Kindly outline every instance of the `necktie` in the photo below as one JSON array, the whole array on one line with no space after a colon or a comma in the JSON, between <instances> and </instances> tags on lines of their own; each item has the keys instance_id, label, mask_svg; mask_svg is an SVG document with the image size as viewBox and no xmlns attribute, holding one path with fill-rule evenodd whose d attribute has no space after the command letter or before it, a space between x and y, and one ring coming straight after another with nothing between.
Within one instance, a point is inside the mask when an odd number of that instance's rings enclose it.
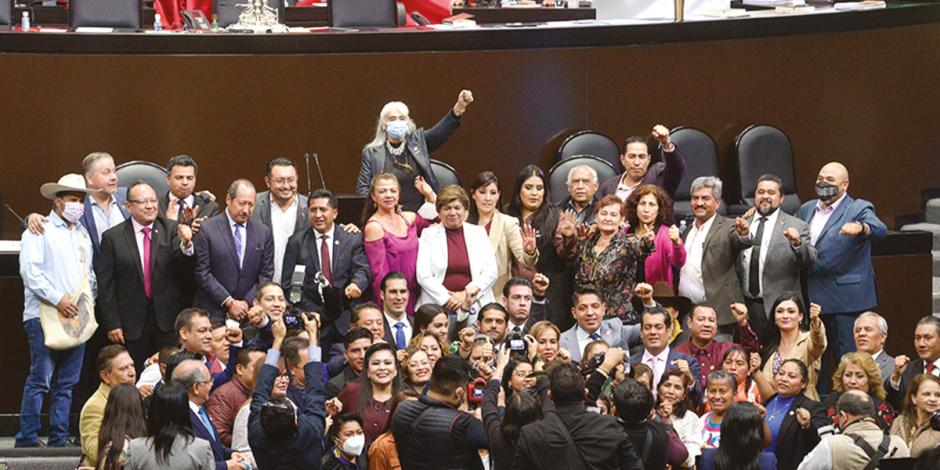
<instances>
[{"instance_id":1,"label":"necktie","mask_svg":"<svg viewBox=\"0 0 940 470\"><path fill-rule=\"evenodd\" d=\"M179 199L177 200L178 204L178 212L181 216L186 207L186 203L185 199Z\"/></svg>"},{"instance_id":2,"label":"necktie","mask_svg":"<svg viewBox=\"0 0 940 470\"><path fill-rule=\"evenodd\" d=\"M150 299L152 298L151 277L151 238L150 236L151 228L147 227L144 227L140 230L143 234L143 261L142 265L144 289L146 298Z\"/></svg>"},{"instance_id":3,"label":"necktie","mask_svg":"<svg viewBox=\"0 0 940 470\"><path fill-rule=\"evenodd\" d=\"M750 256L749 271L749 282L748 290L752 297L757 298L760 294L760 275L759 266L760 262L761 242L767 217L760 217L759 222Z\"/></svg>"},{"instance_id":4,"label":"necktie","mask_svg":"<svg viewBox=\"0 0 940 470\"><path fill-rule=\"evenodd\" d=\"M242 224L236 223L234 226L234 239L236 254L238 259L239 267L241 267L243 262L242 246L241 233Z\"/></svg>"},{"instance_id":5,"label":"necktie","mask_svg":"<svg viewBox=\"0 0 940 470\"><path fill-rule=\"evenodd\" d=\"M202 423L207 429L212 436L213 440L217 440L216 432L208 416L203 407L199 407L198 415Z\"/></svg>"},{"instance_id":6,"label":"necktie","mask_svg":"<svg viewBox=\"0 0 940 470\"><path fill-rule=\"evenodd\" d=\"M329 251L328 240L329 240L327 235L321 235L321 246L320 250L321 262L321 271L325 278L332 284L331 260Z\"/></svg>"},{"instance_id":7,"label":"necktie","mask_svg":"<svg viewBox=\"0 0 940 470\"><path fill-rule=\"evenodd\" d=\"M395 336L396 346L397 349L401 350L406 348L406 341L404 332L404 328L405 324L402 322L397 322L394 326L396 330Z\"/></svg>"},{"instance_id":8,"label":"necktie","mask_svg":"<svg viewBox=\"0 0 940 470\"><path fill-rule=\"evenodd\" d=\"M601 338L601 336L596 332L589 334L589 338L594 341L602 339Z\"/></svg>"},{"instance_id":9,"label":"necktie","mask_svg":"<svg viewBox=\"0 0 940 470\"><path fill-rule=\"evenodd\" d=\"M512 330L512 333L515 334L521 334L521 328L518 326L514 326Z\"/></svg>"},{"instance_id":10,"label":"necktie","mask_svg":"<svg viewBox=\"0 0 940 470\"><path fill-rule=\"evenodd\" d=\"M933 375L936 375L935 372L937 368L933 363L927 363L925 367L926 369L926 373Z\"/></svg>"}]
</instances>

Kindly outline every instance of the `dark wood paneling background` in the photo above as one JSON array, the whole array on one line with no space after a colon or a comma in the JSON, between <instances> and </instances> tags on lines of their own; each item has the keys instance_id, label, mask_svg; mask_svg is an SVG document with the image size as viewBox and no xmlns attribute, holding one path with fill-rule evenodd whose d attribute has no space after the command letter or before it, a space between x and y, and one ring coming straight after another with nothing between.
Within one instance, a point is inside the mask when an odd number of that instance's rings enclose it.
<instances>
[{"instance_id":1,"label":"dark wood paneling background","mask_svg":"<svg viewBox=\"0 0 940 470\"><path fill-rule=\"evenodd\" d=\"M508 192L517 170L534 161L548 169L559 137L575 129L594 128L620 140L630 134L646 132L655 124L696 126L706 130L717 139L728 198L736 197L731 149L735 135L751 123L773 123L787 131L794 143L799 194L811 198L816 171L826 162L839 159L851 169L851 194L874 202L879 214L890 225L896 215L920 211L920 188L940 186L940 89L935 82L940 75L940 24L843 33L706 42L594 48L292 56L96 56L0 54L0 159L0 192L21 213L49 210L37 188L67 172L78 172L81 158L93 150L109 150L119 162L138 159L160 162L179 152L195 156L201 165L199 186L221 194L232 179L247 176L261 186L265 160L282 154L301 162L304 151L319 152L331 189L351 193L359 166L361 147L371 138L379 108L393 98L407 102L417 123L430 127L451 106L461 88L473 89L476 99L457 134L432 156L455 165L466 183L485 168L496 171ZM2 310L8 326L0 336L10 392L0 397L0 412L16 412L25 365L26 351L21 327L21 290L4 280ZM929 303L893 292L881 294L891 315L919 316L929 311ZM888 271L879 270L879 282L910 274L902 263L887 263ZM5 212L3 238L18 238L18 223ZM916 267L919 278L929 271L926 259Z\"/></svg>"}]
</instances>

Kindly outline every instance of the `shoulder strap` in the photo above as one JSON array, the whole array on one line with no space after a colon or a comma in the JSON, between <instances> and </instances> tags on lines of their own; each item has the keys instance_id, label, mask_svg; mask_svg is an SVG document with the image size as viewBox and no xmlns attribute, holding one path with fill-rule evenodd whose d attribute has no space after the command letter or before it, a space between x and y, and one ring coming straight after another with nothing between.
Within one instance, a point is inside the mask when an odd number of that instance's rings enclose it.
<instances>
[{"instance_id":1,"label":"shoulder strap","mask_svg":"<svg viewBox=\"0 0 940 470\"><path fill-rule=\"evenodd\" d=\"M648 461L649 453L650 453L653 441L652 431L648 426L646 430L646 435L641 457L642 461L644 464Z\"/></svg>"},{"instance_id":2,"label":"shoulder strap","mask_svg":"<svg viewBox=\"0 0 940 470\"><path fill-rule=\"evenodd\" d=\"M860 434L847 434L853 438L854 444L863 450L869 458L870 460L864 470L874 470L878 465L882 457L887 454L890 446L890 435L884 435L881 443L876 451Z\"/></svg>"}]
</instances>

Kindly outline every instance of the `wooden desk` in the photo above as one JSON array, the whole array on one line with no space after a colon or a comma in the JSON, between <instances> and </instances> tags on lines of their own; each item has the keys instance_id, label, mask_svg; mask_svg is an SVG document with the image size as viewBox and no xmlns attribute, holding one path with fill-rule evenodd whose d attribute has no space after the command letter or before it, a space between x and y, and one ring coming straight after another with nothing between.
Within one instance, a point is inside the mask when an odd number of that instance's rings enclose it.
<instances>
[{"instance_id":1,"label":"wooden desk","mask_svg":"<svg viewBox=\"0 0 940 470\"><path fill-rule=\"evenodd\" d=\"M310 27L320 27L327 26L329 22L329 16L328 9L324 6L307 6L303 7L286 7L284 13L284 21L287 26ZM68 26L68 9L61 6L48 7L44 6L26 7L20 6L15 8L14 20L22 17L22 12L30 11L31 25L52 26ZM143 8L143 28L152 28L153 24L155 11L151 8Z\"/></svg>"},{"instance_id":2,"label":"wooden desk","mask_svg":"<svg viewBox=\"0 0 940 470\"><path fill-rule=\"evenodd\" d=\"M512 23L516 22L527 23L540 23L554 21L596 20L596 10L592 8L556 8L550 7L528 8L473 8L453 8L451 12L455 15L462 13L466 13L474 16L473 20L479 24L484 23Z\"/></svg>"}]
</instances>

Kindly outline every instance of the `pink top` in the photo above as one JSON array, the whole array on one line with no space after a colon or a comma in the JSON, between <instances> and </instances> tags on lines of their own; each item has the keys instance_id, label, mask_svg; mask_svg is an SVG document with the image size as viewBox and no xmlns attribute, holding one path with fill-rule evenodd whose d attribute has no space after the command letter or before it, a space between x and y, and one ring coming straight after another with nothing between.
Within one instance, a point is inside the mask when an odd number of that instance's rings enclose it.
<instances>
[{"instance_id":1,"label":"pink top","mask_svg":"<svg viewBox=\"0 0 940 470\"><path fill-rule=\"evenodd\" d=\"M659 228L654 239L655 251L646 258L645 265L645 282L653 286L658 282L665 282L668 286L673 286L673 276L672 267L681 268L684 264L686 260L686 253L684 245L676 246L668 236L669 227L663 223Z\"/></svg>"},{"instance_id":2,"label":"pink top","mask_svg":"<svg viewBox=\"0 0 940 470\"><path fill-rule=\"evenodd\" d=\"M429 221L416 214L413 224L409 225L405 237L399 237L383 226L384 232L383 238L377 240L364 242L364 249L370 265L375 302L382 306L381 295L381 281L388 273L397 271L403 274L408 280L409 297L407 313L413 315L415 303L420 293L420 289L416 277L416 267L420 233L430 225ZM367 223L382 223L376 220L372 220Z\"/></svg>"}]
</instances>

